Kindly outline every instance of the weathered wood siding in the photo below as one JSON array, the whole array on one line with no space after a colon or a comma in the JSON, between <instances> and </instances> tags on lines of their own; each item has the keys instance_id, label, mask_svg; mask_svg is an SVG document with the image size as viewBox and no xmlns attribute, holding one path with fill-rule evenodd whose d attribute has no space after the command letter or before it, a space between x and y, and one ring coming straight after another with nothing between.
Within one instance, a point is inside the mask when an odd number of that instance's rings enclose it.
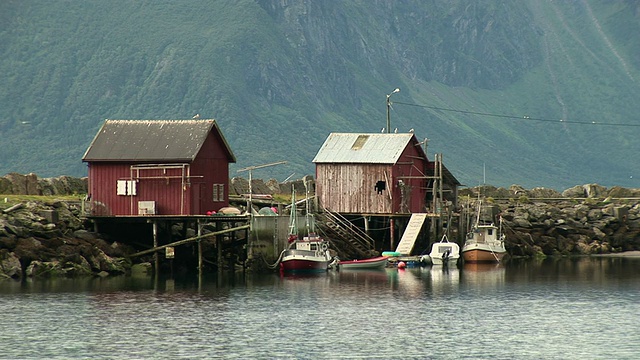
<instances>
[{"instance_id":1,"label":"weathered wood siding","mask_svg":"<svg viewBox=\"0 0 640 360\"><path fill-rule=\"evenodd\" d=\"M316 193L322 206L334 212L365 214L404 214L422 212L426 211L425 203L427 188L426 170L428 161L415 143L409 143L395 164L316 163ZM378 181L385 181L385 190L380 193L375 189Z\"/></svg>"},{"instance_id":2,"label":"weathered wood siding","mask_svg":"<svg viewBox=\"0 0 640 360\"><path fill-rule=\"evenodd\" d=\"M316 164L316 193L324 207L334 212L347 213L389 214L393 212L393 188L390 184L392 179L392 166L384 164ZM387 186L385 190L380 193L375 189L377 181L385 181Z\"/></svg>"}]
</instances>

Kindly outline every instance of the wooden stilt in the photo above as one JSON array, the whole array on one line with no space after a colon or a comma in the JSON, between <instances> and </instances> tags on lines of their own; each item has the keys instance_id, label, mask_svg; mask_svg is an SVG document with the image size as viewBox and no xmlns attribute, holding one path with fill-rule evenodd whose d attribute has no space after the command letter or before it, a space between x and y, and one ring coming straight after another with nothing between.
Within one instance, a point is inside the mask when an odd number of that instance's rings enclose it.
<instances>
[{"instance_id":1,"label":"wooden stilt","mask_svg":"<svg viewBox=\"0 0 640 360\"><path fill-rule=\"evenodd\" d=\"M203 266L203 261L202 244L201 240L202 232L202 227L199 220L198 222L197 220L197 231L198 241L197 239L198 245L198 272L199 280L201 279L203 270L202 268Z\"/></svg>"},{"instance_id":2,"label":"wooden stilt","mask_svg":"<svg viewBox=\"0 0 640 360\"><path fill-rule=\"evenodd\" d=\"M217 269L218 275L222 273L223 266L222 245L222 235L217 235L216 238L217 259ZM218 230L218 224L216 224L216 230Z\"/></svg>"},{"instance_id":3,"label":"wooden stilt","mask_svg":"<svg viewBox=\"0 0 640 360\"><path fill-rule=\"evenodd\" d=\"M251 248L250 246L249 233L249 229L245 229L244 236L244 238L246 242L245 254L245 258L243 262L243 272L247 273L246 272L246 270L249 257L248 258L248 253Z\"/></svg>"},{"instance_id":4,"label":"wooden stilt","mask_svg":"<svg viewBox=\"0 0 640 360\"><path fill-rule=\"evenodd\" d=\"M140 256L161 250L167 247L173 247L189 243L197 240L201 238L216 236L227 233L247 229L251 226L246 225L238 227L234 228L231 228L207 234L186 239L178 241L168 244L141 251L133 254L129 255L129 257L133 257ZM221 251L218 252L221 254Z\"/></svg>"},{"instance_id":5,"label":"wooden stilt","mask_svg":"<svg viewBox=\"0 0 640 360\"><path fill-rule=\"evenodd\" d=\"M152 226L153 224L153 247L156 248L158 247L158 225L156 221L153 221ZM154 273L156 277L159 275L159 256L157 252L154 252Z\"/></svg>"},{"instance_id":6,"label":"wooden stilt","mask_svg":"<svg viewBox=\"0 0 640 360\"><path fill-rule=\"evenodd\" d=\"M394 225L394 219L392 218L389 219L390 229L390 250L393 251L394 251L395 247L394 230L395 232Z\"/></svg>"}]
</instances>

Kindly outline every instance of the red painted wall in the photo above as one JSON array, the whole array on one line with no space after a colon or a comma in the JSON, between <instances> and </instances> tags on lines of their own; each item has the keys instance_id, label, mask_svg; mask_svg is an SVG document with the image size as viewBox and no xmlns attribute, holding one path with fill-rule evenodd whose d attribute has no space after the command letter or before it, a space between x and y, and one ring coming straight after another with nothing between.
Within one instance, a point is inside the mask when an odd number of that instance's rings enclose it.
<instances>
[{"instance_id":1,"label":"red painted wall","mask_svg":"<svg viewBox=\"0 0 640 360\"><path fill-rule=\"evenodd\" d=\"M228 173L228 157L221 140L216 132L210 132L196 158L190 166L189 171L190 176L183 186L181 169L165 169L141 170L139 179L136 184L136 196L117 195L117 180L129 180L131 175L130 169L131 163L96 162L89 163L89 192L93 205L93 215L138 215L138 201L156 201L156 215L195 215L204 214L209 210L217 210L228 205L229 178ZM223 201L213 202L213 184L223 184L224 194ZM169 164L168 160L162 164Z\"/></svg>"},{"instance_id":2,"label":"red painted wall","mask_svg":"<svg viewBox=\"0 0 640 360\"><path fill-rule=\"evenodd\" d=\"M200 199L200 205L194 203L192 208L195 214L204 214L209 210L213 210L217 211L223 207L228 206L229 190L229 164L227 154L224 146L222 140L217 133L213 132L208 136L191 168L191 175L203 176L200 178L192 178L192 191L200 193L194 197ZM213 184L223 184L224 196L222 201L213 202Z\"/></svg>"},{"instance_id":3,"label":"red painted wall","mask_svg":"<svg viewBox=\"0 0 640 360\"><path fill-rule=\"evenodd\" d=\"M406 202L406 209L411 213L426 212L425 201L427 190L427 179L421 178L426 175L428 160L425 159L423 154L414 143L410 143L404 150L398 161L394 166L392 172L392 176L394 180L394 212L406 213L403 208L402 199L402 190L399 182L401 179L410 194Z\"/></svg>"}]
</instances>

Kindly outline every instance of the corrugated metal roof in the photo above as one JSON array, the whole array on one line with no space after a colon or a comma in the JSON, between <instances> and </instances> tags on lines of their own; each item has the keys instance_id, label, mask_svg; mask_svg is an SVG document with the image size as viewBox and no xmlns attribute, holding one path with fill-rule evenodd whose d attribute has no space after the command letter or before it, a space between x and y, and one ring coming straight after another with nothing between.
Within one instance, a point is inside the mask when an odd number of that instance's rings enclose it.
<instances>
[{"instance_id":1,"label":"corrugated metal roof","mask_svg":"<svg viewBox=\"0 0 640 360\"><path fill-rule=\"evenodd\" d=\"M231 162L235 162L235 158L214 119L182 120L111 120L107 119L83 156L83 161L142 161L146 162L169 161L181 161L190 162L194 160L210 131L215 127L228 151Z\"/></svg>"},{"instance_id":2,"label":"corrugated metal roof","mask_svg":"<svg viewBox=\"0 0 640 360\"><path fill-rule=\"evenodd\" d=\"M360 163L395 164L398 160L404 150L414 137L413 133L393 134L385 134L375 133L369 134L347 133L331 133L325 141L313 160L314 163Z\"/></svg>"}]
</instances>

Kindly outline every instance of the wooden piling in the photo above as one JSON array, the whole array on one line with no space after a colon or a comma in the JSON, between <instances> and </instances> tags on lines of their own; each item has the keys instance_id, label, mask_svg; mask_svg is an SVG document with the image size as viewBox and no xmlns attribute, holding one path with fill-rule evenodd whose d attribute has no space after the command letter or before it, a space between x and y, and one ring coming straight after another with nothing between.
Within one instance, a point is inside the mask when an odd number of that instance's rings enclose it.
<instances>
[{"instance_id":1,"label":"wooden piling","mask_svg":"<svg viewBox=\"0 0 640 360\"><path fill-rule=\"evenodd\" d=\"M245 225L239 227L231 228L202 235L185 239L168 244L163 245L159 246L154 246L153 248L145 250L129 255L129 257L135 257L144 255L155 252L157 255L157 252L166 248L167 247L173 247L186 244L203 238L220 235L226 233L247 229L251 226L249 225ZM158 241L154 239L154 245ZM156 231L154 225L154 234ZM221 258L220 249L219 251L220 256Z\"/></svg>"},{"instance_id":2,"label":"wooden piling","mask_svg":"<svg viewBox=\"0 0 640 360\"><path fill-rule=\"evenodd\" d=\"M158 225L156 221L153 221L152 225L153 227L153 244L154 248L158 248ZM154 272L155 276L159 276L159 256L157 252L155 252L153 257L154 259Z\"/></svg>"},{"instance_id":3,"label":"wooden piling","mask_svg":"<svg viewBox=\"0 0 640 360\"><path fill-rule=\"evenodd\" d=\"M202 270L203 262L202 244L201 240L202 232L202 227L199 221L197 221L197 232L199 239L197 240L198 242L198 272L199 280L202 276L202 274L203 268Z\"/></svg>"}]
</instances>

